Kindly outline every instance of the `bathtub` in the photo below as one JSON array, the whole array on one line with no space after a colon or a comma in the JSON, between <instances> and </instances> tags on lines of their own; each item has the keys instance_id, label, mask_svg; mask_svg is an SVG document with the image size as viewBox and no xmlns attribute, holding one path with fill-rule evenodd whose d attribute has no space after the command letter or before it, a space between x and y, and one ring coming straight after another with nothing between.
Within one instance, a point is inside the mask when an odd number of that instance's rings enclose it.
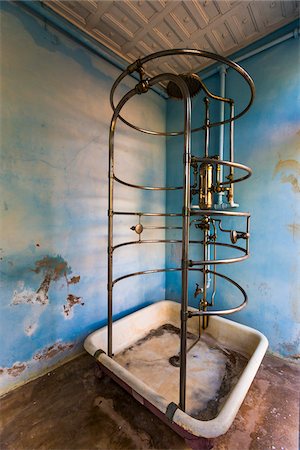
<instances>
[{"instance_id":1,"label":"bathtub","mask_svg":"<svg viewBox=\"0 0 300 450\"><path fill-rule=\"evenodd\" d=\"M107 342L107 326L95 331L86 338L83 346L97 361L102 371L107 374L130 393L136 399L182 436L191 448L196 449L213 448L211 439L226 433L233 421L253 380L268 347L268 341L264 335L251 328L217 316L210 317L208 327L203 333L199 343L192 348L189 353L190 361L187 366L187 377L191 373L187 388L190 392L190 406L184 412L177 407L179 391L179 369L170 365L167 359L178 351L179 337L177 331L180 327L180 304L172 301L160 301L142 309L113 323L113 358L106 356ZM237 362L239 358L245 363L235 363L236 367L241 366L237 377L233 377L232 384L223 397L221 403L217 405L215 399L222 390L228 366L226 358L233 359L232 354ZM194 317L188 320L188 328L190 344L198 332L198 318ZM198 397L201 404L213 405L214 414L210 417L205 416L205 408L194 414ZM203 346L197 349L197 345Z\"/></svg>"}]
</instances>

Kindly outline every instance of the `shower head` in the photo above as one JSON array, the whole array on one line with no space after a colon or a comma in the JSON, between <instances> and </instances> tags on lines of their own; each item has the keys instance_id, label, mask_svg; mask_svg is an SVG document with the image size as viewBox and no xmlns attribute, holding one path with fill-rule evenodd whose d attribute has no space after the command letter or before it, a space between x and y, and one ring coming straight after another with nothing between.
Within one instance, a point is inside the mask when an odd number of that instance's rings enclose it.
<instances>
[{"instance_id":1,"label":"shower head","mask_svg":"<svg viewBox=\"0 0 300 450\"><path fill-rule=\"evenodd\" d=\"M179 74L179 77L183 79L187 85L189 90L190 96L193 97L199 93L201 89L201 83L199 77L195 74L191 73L193 74ZM183 97L180 89L176 83L172 81L170 81L167 85L166 89L167 93L170 98L181 99L183 99Z\"/></svg>"}]
</instances>

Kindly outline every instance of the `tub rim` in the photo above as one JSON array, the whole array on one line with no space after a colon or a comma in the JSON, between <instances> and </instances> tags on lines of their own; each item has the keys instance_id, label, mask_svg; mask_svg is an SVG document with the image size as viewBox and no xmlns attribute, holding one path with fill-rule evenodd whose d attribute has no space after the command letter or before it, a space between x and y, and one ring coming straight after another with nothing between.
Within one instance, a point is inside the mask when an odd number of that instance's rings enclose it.
<instances>
[{"instance_id":1,"label":"tub rim","mask_svg":"<svg viewBox=\"0 0 300 450\"><path fill-rule=\"evenodd\" d=\"M246 325L238 323L226 318L214 316L209 319L218 322L224 326L230 322L231 326L256 338L258 342L236 384L231 391L221 410L215 418L207 421L196 419L177 408L170 419L167 413L170 402L147 385L105 353L104 349L99 349L92 343L93 339L100 333L104 333L108 326L102 327L87 336L84 342L84 349L93 356L101 366L103 366L117 378L130 387L132 396L143 403L143 399L151 404L163 414L167 416L171 424L175 424L182 429L196 437L214 438L226 433L233 422L238 411L249 389L267 349L268 345L268 340L262 333ZM151 309L158 309L165 305L173 306L180 310L180 304L170 300L164 300L154 303L141 309L114 322L114 324L121 323L125 323L129 317L134 318L145 313ZM196 308L188 307L192 310Z\"/></svg>"}]
</instances>

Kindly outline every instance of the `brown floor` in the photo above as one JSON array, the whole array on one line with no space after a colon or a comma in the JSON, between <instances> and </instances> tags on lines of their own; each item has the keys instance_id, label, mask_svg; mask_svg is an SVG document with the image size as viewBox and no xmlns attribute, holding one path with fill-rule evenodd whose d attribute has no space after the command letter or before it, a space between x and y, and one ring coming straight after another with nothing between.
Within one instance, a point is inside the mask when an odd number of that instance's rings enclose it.
<instances>
[{"instance_id":1,"label":"brown floor","mask_svg":"<svg viewBox=\"0 0 300 450\"><path fill-rule=\"evenodd\" d=\"M89 355L83 355L52 372L8 394L1 399L1 416L2 428L0 438L1 450L23 450L46 449L50 450L135 449L188 449L184 441L122 389L106 376L100 380L94 377L95 362ZM236 418L228 433L214 440L214 450L298 450L298 434L299 412L298 396L299 390L299 369L296 365L271 356L266 356L260 369Z\"/></svg>"}]
</instances>

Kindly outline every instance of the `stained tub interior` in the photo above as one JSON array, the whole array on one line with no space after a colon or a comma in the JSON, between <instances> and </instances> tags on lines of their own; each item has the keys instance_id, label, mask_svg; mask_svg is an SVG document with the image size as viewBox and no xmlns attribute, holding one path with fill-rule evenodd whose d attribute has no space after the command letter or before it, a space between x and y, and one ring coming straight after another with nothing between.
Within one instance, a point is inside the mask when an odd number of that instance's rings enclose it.
<instances>
[{"instance_id":1,"label":"stained tub interior","mask_svg":"<svg viewBox=\"0 0 300 450\"><path fill-rule=\"evenodd\" d=\"M248 358L244 355L221 344L206 332L203 332L199 341L192 347L187 356L187 388L186 395L187 401L186 412L194 418L202 420L212 420L217 416L231 391L248 362ZM171 364L170 358L178 354L180 346L180 332L179 328L170 323L166 323L153 329L145 336L115 355L114 360L163 397L170 402L178 403L179 387L179 368ZM197 340L198 336L189 331L187 344L188 348Z\"/></svg>"}]
</instances>

